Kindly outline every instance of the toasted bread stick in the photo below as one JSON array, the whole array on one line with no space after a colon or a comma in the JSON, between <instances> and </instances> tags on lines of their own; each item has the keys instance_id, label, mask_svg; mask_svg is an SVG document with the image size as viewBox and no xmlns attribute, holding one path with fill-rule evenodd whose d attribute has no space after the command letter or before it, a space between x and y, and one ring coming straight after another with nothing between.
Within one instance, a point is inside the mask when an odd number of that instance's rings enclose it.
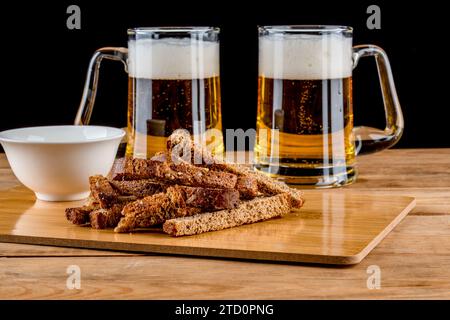
<instances>
[{"instance_id":1,"label":"toasted bread stick","mask_svg":"<svg viewBox=\"0 0 450 320\"><path fill-rule=\"evenodd\" d=\"M167 193L162 193L144 198L140 200L127 204L122 211L123 216L115 231L118 232L126 232L131 230L136 227L149 227L163 222L168 219L176 217L185 216L207 210L217 210L227 208L236 208L239 203L239 191L232 189L218 189L180 186L176 185L167 189Z\"/></svg>"},{"instance_id":2,"label":"toasted bread stick","mask_svg":"<svg viewBox=\"0 0 450 320\"><path fill-rule=\"evenodd\" d=\"M116 202L117 198L120 194L119 192L112 187L109 181L106 177L99 175L89 177L89 181L91 193L92 197L98 202L100 203L101 208L109 208Z\"/></svg>"},{"instance_id":3,"label":"toasted bread stick","mask_svg":"<svg viewBox=\"0 0 450 320\"><path fill-rule=\"evenodd\" d=\"M71 208L66 208L65 211L66 216L67 220L77 225L81 225L89 223L89 215L91 211L101 208L97 205L86 205L86 206Z\"/></svg>"},{"instance_id":4,"label":"toasted bread stick","mask_svg":"<svg viewBox=\"0 0 450 320\"><path fill-rule=\"evenodd\" d=\"M187 208L185 204L185 199L177 187L169 187L166 193L159 193L128 204L123 208L122 213L123 216L114 230L116 232L128 232L140 227L150 227L163 222L168 219L200 213L201 209L195 208Z\"/></svg>"},{"instance_id":5,"label":"toasted bread stick","mask_svg":"<svg viewBox=\"0 0 450 320\"><path fill-rule=\"evenodd\" d=\"M226 172L213 171L206 168L197 167L187 163L181 162L177 164L152 160L140 159L136 158L134 159L127 159L124 172L125 176L128 175L142 179L155 179L170 183L174 183L183 185L204 187L217 188L234 188L237 181L237 175Z\"/></svg>"},{"instance_id":6,"label":"toasted bread stick","mask_svg":"<svg viewBox=\"0 0 450 320\"><path fill-rule=\"evenodd\" d=\"M104 209L100 208L89 213L89 221L92 228L98 229L113 228L117 225L121 218L121 212L123 205L114 204L110 209Z\"/></svg>"},{"instance_id":7,"label":"toasted bread stick","mask_svg":"<svg viewBox=\"0 0 450 320\"><path fill-rule=\"evenodd\" d=\"M241 175L252 177L256 180L258 186L258 190L265 195L274 195L282 193L286 193L289 194L292 205L295 208L301 208L304 202L303 196L303 192L300 190L292 188L287 185L286 184L273 179L263 173L241 165L233 164L226 164L226 168L228 172L230 172Z\"/></svg>"},{"instance_id":8,"label":"toasted bread stick","mask_svg":"<svg viewBox=\"0 0 450 320\"><path fill-rule=\"evenodd\" d=\"M290 212L291 208L291 203L288 194L284 193L269 197L257 198L248 201L242 202L240 206L236 209L216 211L217 212L202 213L192 216L167 220L163 225L163 231L173 236L178 236L193 235L211 231L215 231L261 221L284 215Z\"/></svg>"},{"instance_id":9,"label":"toasted bread stick","mask_svg":"<svg viewBox=\"0 0 450 320\"><path fill-rule=\"evenodd\" d=\"M165 191L169 185L164 183L147 179L142 180L118 181L113 180L109 181L113 188L119 192L123 196L134 196L137 198L141 198Z\"/></svg>"}]
</instances>

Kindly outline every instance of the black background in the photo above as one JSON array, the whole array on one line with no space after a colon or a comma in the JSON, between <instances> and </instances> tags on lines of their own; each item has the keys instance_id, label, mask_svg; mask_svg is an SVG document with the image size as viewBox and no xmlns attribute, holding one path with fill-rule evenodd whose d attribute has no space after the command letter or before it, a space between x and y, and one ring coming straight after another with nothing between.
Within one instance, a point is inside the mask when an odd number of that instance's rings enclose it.
<instances>
[{"instance_id":1,"label":"black background","mask_svg":"<svg viewBox=\"0 0 450 320\"><path fill-rule=\"evenodd\" d=\"M361 319L361 313L368 314L375 318L385 317L388 312L399 311L407 317L437 318L448 310L448 301L433 301L429 300L415 301L411 300L403 301L396 300L390 301L375 300L357 301L347 300L343 301L329 300L309 301L281 300L188 300L184 301L168 300L110 301L87 300L69 301L65 300L53 301L32 300L24 301L13 301L0 301L1 311L16 315L19 319L29 316L43 316L47 319L61 319L62 313L66 318L69 313L71 318L84 319L87 315L102 319L128 319L132 318L161 319L204 319L208 320L217 319L235 319L239 320L256 319L276 320L306 317L313 313L320 318L342 316L348 319ZM216 308L220 304L236 304L241 305L248 304L270 304L274 306L274 315L237 315L229 316L209 313L207 317L197 316L184 317L179 315L175 315L175 309L183 304L190 306L207 306ZM121 299L120 294L115 297ZM348 312L356 310L361 312Z\"/></svg>"},{"instance_id":2,"label":"black background","mask_svg":"<svg viewBox=\"0 0 450 320\"><path fill-rule=\"evenodd\" d=\"M0 118L0 130L26 126L72 123L80 100L88 62L95 49L105 46L126 46L126 29L130 27L184 25L212 25L221 27L221 67L223 128L255 128L257 80L257 25L276 24L333 24L354 26L354 44L374 43L386 49L390 58L405 119L405 132L397 147L450 147L448 129L448 78L444 81L449 59L443 46L449 38L446 29L446 11L439 2L329 1L313 1L309 0L257 2L211 0L207 1L78 1L74 0L42 3L29 3L17 2L2 9L2 67L7 76L2 86L2 100ZM121 63L106 61L102 66L97 100L91 124L126 126L127 76ZM384 114L374 59L366 58L361 61L353 76L355 123L384 128ZM367 8L372 3L381 7L381 30L369 30L366 26ZM68 30L66 26L67 6L77 4L81 9L81 30Z\"/></svg>"}]
</instances>

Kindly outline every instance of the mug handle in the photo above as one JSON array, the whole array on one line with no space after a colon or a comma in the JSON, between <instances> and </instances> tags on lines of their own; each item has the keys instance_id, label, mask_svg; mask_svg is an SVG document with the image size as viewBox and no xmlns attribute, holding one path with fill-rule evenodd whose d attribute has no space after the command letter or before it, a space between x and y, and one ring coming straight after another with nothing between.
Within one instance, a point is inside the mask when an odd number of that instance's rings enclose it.
<instances>
[{"instance_id":1,"label":"mug handle","mask_svg":"<svg viewBox=\"0 0 450 320\"><path fill-rule=\"evenodd\" d=\"M125 71L127 71L127 65L128 49L121 47L105 47L97 50L92 57L89 64L82 97L74 123L76 125L85 125L89 124L96 96L98 83L100 65L103 59L121 61L125 67Z\"/></svg>"},{"instance_id":2,"label":"mug handle","mask_svg":"<svg viewBox=\"0 0 450 320\"><path fill-rule=\"evenodd\" d=\"M387 55L383 49L374 45L359 45L353 47L353 69L357 66L359 59L363 57L374 56L376 61L386 117L386 126L384 130L365 126L355 127L353 131L355 139L355 146L357 155L373 153L390 147L396 144L402 135L404 127L404 121L400 104L398 99L391 68Z\"/></svg>"}]
</instances>

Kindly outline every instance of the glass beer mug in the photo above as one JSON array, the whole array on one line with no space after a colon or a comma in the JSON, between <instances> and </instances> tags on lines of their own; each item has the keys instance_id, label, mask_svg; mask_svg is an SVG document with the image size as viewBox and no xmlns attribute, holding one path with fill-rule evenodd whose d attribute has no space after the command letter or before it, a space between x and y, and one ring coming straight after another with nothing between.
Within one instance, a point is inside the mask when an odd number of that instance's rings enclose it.
<instances>
[{"instance_id":1,"label":"glass beer mug","mask_svg":"<svg viewBox=\"0 0 450 320\"><path fill-rule=\"evenodd\" d=\"M356 180L355 155L383 150L394 145L402 135L404 124L401 108L398 99L388 58L382 49L373 45L360 45L352 47L352 28L343 26L264 26L259 28L259 67L258 90L257 137L255 148L255 161L257 169L289 184L317 187L332 187L346 185ZM374 56L377 64L386 115L386 128L382 130L369 127L353 127L352 85L352 72L361 57Z\"/></svg>"},{"instance_id":2,"label":"glass beer mug","mask_svg":"<svg viewBox=\"0 0 450 320\"><path fill-rule=\"evenodd\" d=\"M188 129L198 142L205 144L207 148L215 154L222 154L224 149L223 143L221 113L221 98L219 74L219 29L211 27L156 27L128 29L128 48L105 47L96 51L90 62L82 99L75 121L76 125L89 124L96 95L100 64L103 59L122 61L129 76L128 85L128 100L127 139L126 156L149 158L159 151L166 150L166 139L176 128Z\"/></svg>"}]
</instances>

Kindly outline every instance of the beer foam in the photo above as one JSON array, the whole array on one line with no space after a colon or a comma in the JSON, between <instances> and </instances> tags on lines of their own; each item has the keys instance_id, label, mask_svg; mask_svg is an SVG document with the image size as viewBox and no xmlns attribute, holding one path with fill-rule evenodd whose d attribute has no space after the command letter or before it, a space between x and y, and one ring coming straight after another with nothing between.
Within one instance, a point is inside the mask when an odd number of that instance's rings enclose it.
<instances>
[{"instance_id":1,"label":"beer foam","mask_svg":"<svg viewBox=\"0 0 450 320\"><path fill-rule=\"evenodd\" d=\"M273 34L259 37L259 74L263 76L276 79L307 80L332 79L350 77L352 72L352 39L339 34L317 35L281 35Z\"/></svg>"},{"instance_id":2,"label":"beer foam","mask_svg":"<svg viewBox=\"0 0 450 320\"><path fill-rule=\"evenodd\" d=\"M130 76L137 78L156 79L168 79L172 80L181 79L202 79L217 76L219 76L219 42L203 41L195 39L185 38L181 39L173 38L165 38L163 39L150 39L130 40L128 44L129 51L128 64L128 69Z\"/></svg>"}]
</instances>

